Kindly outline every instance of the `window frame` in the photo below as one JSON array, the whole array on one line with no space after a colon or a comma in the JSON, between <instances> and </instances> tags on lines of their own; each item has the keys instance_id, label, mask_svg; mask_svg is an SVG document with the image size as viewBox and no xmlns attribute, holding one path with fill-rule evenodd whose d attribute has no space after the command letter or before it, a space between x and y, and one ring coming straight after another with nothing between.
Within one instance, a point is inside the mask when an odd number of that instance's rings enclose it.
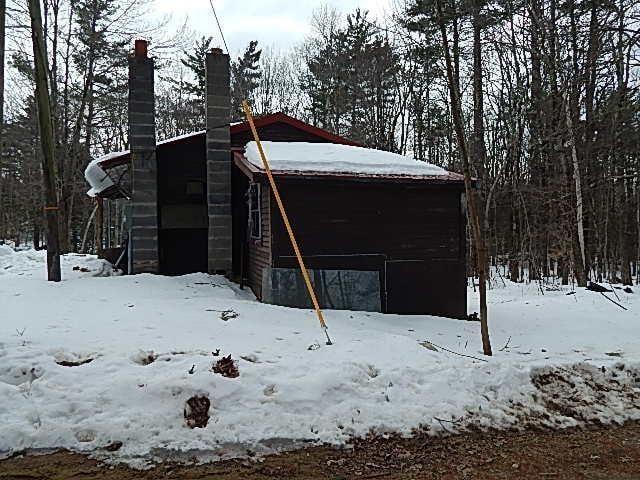
<instances>
[{"instance_id":1,"label":"window frame","mask_svg":"<svg viewBox=\"0 0 640 480\"><path fill-rule=\"evenodd\" d=\"M261 184L257 182L249 183L248 194L248 221L249 237L253 240L262 240L262 207L261 203L262 197L262 191Z\"/></svg>"}]
</instances>

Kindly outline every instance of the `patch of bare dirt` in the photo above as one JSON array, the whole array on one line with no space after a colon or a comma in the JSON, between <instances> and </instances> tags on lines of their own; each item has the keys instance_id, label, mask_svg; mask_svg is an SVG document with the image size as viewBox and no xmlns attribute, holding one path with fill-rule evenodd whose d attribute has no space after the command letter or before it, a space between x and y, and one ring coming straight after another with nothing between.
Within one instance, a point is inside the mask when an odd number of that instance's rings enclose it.
<instances>
[{"instance_id":1,"label":"patch of bare dirt","mask_svg":"<svg viewBox=\"0 0 640 480\"><path fill-rule=\"evenodd\" d=\"M640 370L636 367L629 367L622 363L618 363L609 368L603 366L599 368L589 364L581 363L564 367L550 366L537 369L532 372L531 381L538 391L540 396L538 402L542 403L550 413L572 418L582 423L596 424L611 417L635 410L640 410Z\"/></svg>"},{"instance_id":2,"label":"patch of bare dirt","mask_svg":"<svg viewBox=\"0 0 640 480\"><path fill-rule=\"evenodd\" d=\"M165 464L148 471L136 471L121 467L103 467L96 461L77 454L61 453L44 456L28 456L0 461L0 480L29 480L59 479L90 480L100 479L111 480L155 479L214 480L322 479L335 480L370 479L439 479L446 480L557 479L640 480L640 424L634 423L623 426L582 430L543 432L539 431L469 434L440 438L422 434L409 439L397 438L370 438L357 441L350 449L318 447L267 457L259 461L235 460L199 466L183 467Z\"/></svg>"}]
</instances>

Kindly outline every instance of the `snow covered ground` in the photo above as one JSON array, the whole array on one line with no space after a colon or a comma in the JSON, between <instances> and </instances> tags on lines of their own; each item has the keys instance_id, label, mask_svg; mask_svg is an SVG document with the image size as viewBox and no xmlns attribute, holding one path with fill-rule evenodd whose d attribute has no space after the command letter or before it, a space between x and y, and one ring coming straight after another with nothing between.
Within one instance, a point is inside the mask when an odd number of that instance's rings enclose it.
<instances>
[{"instance_id":1,"label":"snow covered ground","mask_svg":"<svg viewBox=\"0 0 640 480\"><path fill-rule=\"evenodd\" d=\"M495 357L482 357L478 323L432 317L332 311L325 313L334 345L325 346L314 312L260 304L223 278L199 274L172 278L148 275L113 276L109 265L90 256L67 255L63 263L63 283L45 283L44 252L15 251L0 245L0 456L26 449L66 448L92 452L140 466L148 460L198 455L200 459L267 451L308 442L344 443L354 436L395 431L407 434L419 427L436 433L474 428L518 428L531 424L564 427L593 421L612 422L640 419L640 293L607 294L629 309L625 311L598 294L581 289L569 296L569 288L541 291L538 285L500 284L490 291L490 326ZM209 424L202 429L186 427L183 412L186 400L195 395L207 395L211 403ZM239 378L226 378L211 371L212 364L228 353L238 362ZM478 302L470 291L470 312ZM121 444L121 448L109 453L104 447ZM446 352L442 347L474 358Z\"/></svg>"}]
</instances>

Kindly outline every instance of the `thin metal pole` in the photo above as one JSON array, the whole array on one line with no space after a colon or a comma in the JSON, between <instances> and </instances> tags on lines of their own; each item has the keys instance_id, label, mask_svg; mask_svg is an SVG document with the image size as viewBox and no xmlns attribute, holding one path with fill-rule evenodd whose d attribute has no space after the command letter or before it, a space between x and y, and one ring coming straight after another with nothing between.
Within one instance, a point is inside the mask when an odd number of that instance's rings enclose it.
<instances>
[{"instance_id":1,"label":"thin metal pole","mask_svg":"<svg viewBox=\"0 0 640 480\"><path fill-rule=\"evenodd\" d=\"M316 312L318 319L327 339L327 345L333 345L328 333L328 328L325 322L324 317L311 282L292 228L287 215L273 176L269 164L258 135L250 108L246 101L242 101L242 106L250 127L264 166L268 179L287 231L293 248L310 297Z\"/></svg>"}]
</instances>

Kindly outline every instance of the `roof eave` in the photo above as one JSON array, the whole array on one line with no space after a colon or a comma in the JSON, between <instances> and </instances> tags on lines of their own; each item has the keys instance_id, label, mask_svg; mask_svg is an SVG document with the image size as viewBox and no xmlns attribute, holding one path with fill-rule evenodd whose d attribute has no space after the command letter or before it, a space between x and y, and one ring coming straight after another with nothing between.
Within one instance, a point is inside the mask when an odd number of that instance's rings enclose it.
<instances>
[{"instance_id":1,"label":"roof eave","mask_svg":"<svg viewBox=\"0 0 640 480\"><path fill-rule=\"evenodd\" d=\"M464 177L458 174L452 173L445 175L433 175L429 176L421 175L412 176L402 175L384 175L331 172L309 171L291 171L271 170L274 176L285 179L314 180L338 180L401 183L419 183L460 185L464 185ZM238 149L233 152L235 165L249 178L253 181L254 179L267 176L265 170L254 165L245 157L242 151Z\"/></svg>"}]
</instances>

